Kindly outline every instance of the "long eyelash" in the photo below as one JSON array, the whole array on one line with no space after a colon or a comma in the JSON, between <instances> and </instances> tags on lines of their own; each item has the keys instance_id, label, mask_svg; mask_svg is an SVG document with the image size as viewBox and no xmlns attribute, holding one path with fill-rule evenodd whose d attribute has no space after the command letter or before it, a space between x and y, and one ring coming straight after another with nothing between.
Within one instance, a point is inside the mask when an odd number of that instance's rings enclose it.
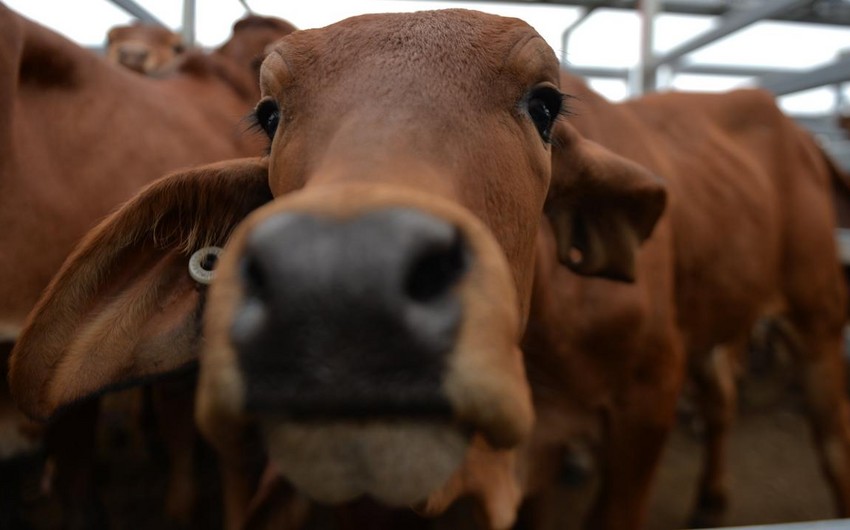
<instances>
[{"instance_id":1,"label":"long eyelash","mask_svg":"<svg viewBox=\"0 0 850 530\"><path fill-rule=\"evenodd\" d=\"M252 109L240 119L240 123L244 126L243 131L245 133L262 133L264 132L257 116L255 110Z\"/></svg>"},{"instance_id":2,"label":"long eyelash","mask_svg":"<svg viewBox=\"0 0 850 530\"><path fill-rule=\"evenodd\" d=\"M263 129L256 114L255 110L252 109L240 119L240 123L243 125L242 132L243 134L260 135L267 140L264 150L264 153L267 157L271 152L271 141Z\"/></svg>"},{"instance_id":3,"label":"long eyelash","mask_svg":"<svg viewBox=\"0 0 850 530\"><path fill-rule=\"evenodd\" d=\"M570 94L561 93L561 103L559 112L553 121L553 127L560 120L575 116L575 114L568 103L572 100L578 100L577 96L568 95ZM564 147L560 142L560 138L556 136L552 136L550 144L554 148L560 148Z\"/></svg>"},{"instance_id":4,"label":"long eyelash","mask_svg":"<svg viewBox=\"0 0 850 530\"><path fill-rule=\"evenodd\" d=\"M578 99L576 97L565 93L560 93L561 99L561 103L559 112L555 119L556 121L562 117L565 118L570 117L575 115L569 105L569 102L574 99Z\"/></svg>"}]
</instances>

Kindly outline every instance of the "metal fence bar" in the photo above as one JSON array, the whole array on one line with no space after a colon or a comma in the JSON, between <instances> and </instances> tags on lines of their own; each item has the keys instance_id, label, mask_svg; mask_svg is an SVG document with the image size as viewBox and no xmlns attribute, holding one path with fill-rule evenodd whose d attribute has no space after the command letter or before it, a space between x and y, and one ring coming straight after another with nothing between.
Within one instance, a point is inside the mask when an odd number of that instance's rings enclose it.
<instances>
[{"instance_id":1,"label":"metal fence bar","mask_svg":"<svg viewBox=\"0 0 850 530\"><path fill-rule=\"evenodd\" d=\"M843 26L850 24L850 4L831 0L816 0L816 9L799 12L785 13L769 18L773 20L789 20L801 22ZM740 0L705 0L701 1L687 0L664 0L663 9L665 13L718 16L729 13L731 5ZM599 7L607 9L634 10L639 7L638 0L608 0L600 3ZM545 4L552 5L586 7L590 0L546 0ZM475 2L483 2L539 4L542 0L465 0ZM455 0L442 0L450 3Z\"/></svg>"},{"instance_id":2,"label":"metal fence bar","mask_svg":"<svg viewBox=\"0 0 850 530\"><path fill-rule=\"evenodd\" d=\"M167 28L169 27L148 11L133 0L108 0L110 1L141 21L150 24L152 24Z\"/></svg>"},{"instance_id":3,"label":"metal fence bar","mask_svg":"<svg viewBox=\"0 0 850 530\"><path fill-rule=\"evenodd\" d=\"M655 91L657 86L657 66L653 47L655 31L655 21L662 8L661 0L643 0L640 5L641 24L640 45L640 62L634 70L633 76L630 80L630 94L635 95Z\"/></svg>"},{"instance_id":4,"label":"metal fence bar","mask_svg":"<svg viewBox=\"0 0 850 530\"><path fill-rule=\"evenodd\" d=\"M583 77L605 78L612 79L620 79L625 81L629 75L629 69L625 68L600 67L594 66L578 66L567 64L563 66L570 72Z\"/></svg>"},{"instance_id":5,"label":"metal fence bar","mask_svg":"<svg viewBox=\"0 0 850 530\"><path fill-rule=\"evenodd\" d=\"M743 77L761 77L774 75L779 76L796 74L798 70L786 69L780 69L752 66L732 66L689 64L683 64L676 68L676 73L681 73L705 75L730 76Z\"/></svg>"},{"instance_id":6,"label":"metal fence bar","mask_svg":"<svg viewBox=\"0 0 850 530\"><path fill-rule=\"evenodd\" d=\"M567 64L567 56L570 38L576 29L587 20L591 14L595 11L596 7L594 4L584 9L582 9L577 19L563 31L561 41L562 45L561 54L561 63L565 65Z\"/></svg>"},{"instance_id":7,"label":"metal fence bar","mask_svg":"<svg viewBox=\"0 0 850 530\"><path fill-rule=\"evenodd\" d=\"M768 90L778 96L802 91L823 86L841 83L850 80L850 57L844 56L830 64L798 73L772 76L765 76L757 81L758 86Z\"/></svg>"},{"instance_id":8,"label":"metal fence bar","mask_svg":"<svg viewBox=\"0 0 850 530\"><path fill-rule=\"evenodd\" d=\"M798 74L797 70L778 69L744 66L730 66L688 64L676 67L675 74L686 74L743 77L790 76ZM571 65L567 63L565 67L573 73L586 77L610 78L626 80L630 71L626 68L583 65Z\"/></svg>"},{"instance_id":9,"label":"metal fence bar","mask_svg":"<svg viewBox=\"0 0 850 530\"><path fill-rule=\"evenodd\" d=\"M655 56L646 68L654 69L661 65L674 62L685 55L694 51L757 22L765 19L777 17L792 11L812 4L814 0L766 0L760 6L733 14L725 18L721 24L661 55Z\"/></svg>"},{"instance_id":10,"label":"metal fence bar","mask_svg":"<svg viewBox=\"0 0 850 530\"><path fill-rule=\"evenodd\" d=\"M195 0L183 0L183 12L181 33L184 45L191 47L195 45L196 39L196 17Z\"/></svg>"}]
</instances>

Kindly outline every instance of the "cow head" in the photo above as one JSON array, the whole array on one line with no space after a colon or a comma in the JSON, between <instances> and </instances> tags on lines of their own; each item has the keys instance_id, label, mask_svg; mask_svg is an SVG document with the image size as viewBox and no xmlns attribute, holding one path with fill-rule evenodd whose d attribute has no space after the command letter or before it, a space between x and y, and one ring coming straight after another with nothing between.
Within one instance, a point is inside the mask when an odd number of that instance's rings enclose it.
<instances>
[{"instance_id":1,"label":"cow head","mask_svg":"<svg viewBox=\"0 0 850 530\"><path fill-rule=\"evenodd\" d=\"M229 58L239 65L252 65L257 74L260 65L268 50L269 46L282 37L297 30L294 25L285 20L273 17L266 17L255 15L249 15L233 23L231 38L217 49L217 53Z\"/></svg>"},{"instance_id":2,"label":"cow head","mask_svg":"<svg viewBox=\"0 0 850 530\"><path fill-rule=\"evenodd\" d=\"M651 174L577 135L565 121L565 96L558 90L559 68L553 52L533 29L519 20L460 10L355 17L323 29L297 32L280 41L263 64L257 122L272 141L268 158L224 163L166 178L136 198L92 233L55 280L29 322L12 360L11 383L20 405L31 414L48 417L65 404L100 391L182 366L202 350L197 418L208 437L226 453L240 428L256 426L274 465L310 497L338 503L366 494L392 505L413 505L437 514L462 494L477 497L492 527L510 526L520 494L512 450L528 435L534 418L518 343L528 312L536 233L545 211L555 228L562 262L580 273L629 279L638 245L648 237L664 206L665 190ZM228 240L209 293L192 286L184 263L195 248Z\"/></svg>"},{"instance_id":3,"label":"cow head","mask_svg":"<svg viewBox=\"0 0 850 530\"><path fill-rule=\"evenodd\" d=\"M114 27L107 33L107 48L106 53L107 59L114 63L119 64L139 73L149 75L159 72L185 50L181 36L165 28L151 24L137 23L131 25Z\"/></svg>"}]
</instances>

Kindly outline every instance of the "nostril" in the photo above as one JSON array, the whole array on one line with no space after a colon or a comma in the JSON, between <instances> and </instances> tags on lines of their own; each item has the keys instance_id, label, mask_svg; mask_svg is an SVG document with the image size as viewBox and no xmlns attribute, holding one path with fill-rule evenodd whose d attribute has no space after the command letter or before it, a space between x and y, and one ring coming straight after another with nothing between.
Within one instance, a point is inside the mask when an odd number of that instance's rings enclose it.
<instances>
[{"instance_id":1,"label":"nostril","mask_svg":"<svg viewBox=\"0 0 850 530\"><path fill-rule=\"evenodd\" d=\"M246 296L263 300L268 298L269 281L266 273L257 259L252 256L248 256L242 260L241 271L241 276Z\"/></svg>"},{"instance_id":2,"label":"nostril","mask_svg":"<svg viewBox=\"0 0 850 530\"><path fill-rule=\"evenodd\" d=\"M436 242L423 250L413 263L406 280L405 291L410 298L421 303L426 303L442 296L461 278L468 266L468 261L466 245L460 233L456 231L450 241L444 241Z\"/></svg>"}]
</instances>

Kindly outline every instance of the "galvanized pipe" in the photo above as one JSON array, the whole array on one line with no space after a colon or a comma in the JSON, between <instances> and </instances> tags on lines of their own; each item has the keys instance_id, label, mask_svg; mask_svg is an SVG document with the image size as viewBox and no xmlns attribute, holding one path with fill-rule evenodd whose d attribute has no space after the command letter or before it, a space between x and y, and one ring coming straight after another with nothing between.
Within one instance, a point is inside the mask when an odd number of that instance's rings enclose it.
<instances>
[{"instance_id":1,"label":"galvanized pipe","mask_svg":"<svg viewBox=\"0 0 850 530\"><path fill-rule=\"evenodd\" d=\"M184 0L183 5L183 10L181 34L184 44L189 47L194 46L196 41L196 17L195 0Z\"/></svg>"},{"instance_id":2,"label":"galvanized pipe","mask_svg":"<svg viewBox=\"0 0 850 530\"><path fill-rule=\"evenodd\" d=\"M128 13L144 23L157 25L167 29L169 27L152 14L133 0L108 0L123 9Z\"/></svg>"},{"instance_id":3,"label":"galvanized pipe","mask_svg":"<svg viewBox=\"0 0 850 530\"><path fill-rule=\"evenodd\" d=\"M772 92L778 96L802 91L823 86L850 81L850 56L843 56L830 64L818 67L799 73L776 76L767 76L759 80L757 84L761 87Z\"/></svg>"},{"instance_id":4,"label":"galvanized pipe","mask_svg":"<svg viewBox=\"0 0 850 530\"><path fill-rule=\"evenodd\" d=\"M661 65L674 62L687 54L705 46L757 22L765 19L774 18L812 4L815 0L764 0L760 6L742 11L724 18L721 24L661 55L653 57L649 63L650 69L654 69Z\"/></svg>"},{"instance_id":5,"label":"galvanized pipe","mask_svg":"<svg viewBox=\"0 0 850 530\"><path fill-rule=\"evenodd\" d=\"M640 47L640 56L639 63L633 71L629 84L629 91L632 96L655 91L656 87L656 74L657 66L654 60L654 51L653 47L654 41L655 20L661 9L661 0L641 0L640 5L641 24Z\"/></svg>"},{"instance_id":6,"label":"galvanized pipe","mask_svg":"<svg viewBox=\"0 0 850 530\"><path fill-rule=\"evenodd\" d=\"M561 64L567 66L567 54L569 46L569 39L577 28L587 20L596 8L595 4L581 10L578 18L563 31L561 41L562 45L561 54Z\"/></svg>"}]
</instances>

